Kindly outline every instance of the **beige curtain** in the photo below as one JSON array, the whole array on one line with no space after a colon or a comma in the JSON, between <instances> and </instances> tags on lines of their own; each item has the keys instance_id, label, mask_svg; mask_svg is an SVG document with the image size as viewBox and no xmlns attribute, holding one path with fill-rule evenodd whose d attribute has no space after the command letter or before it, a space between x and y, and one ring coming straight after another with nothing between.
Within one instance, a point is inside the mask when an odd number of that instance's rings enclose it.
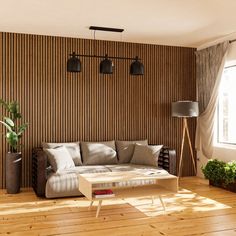
<instances>
[{"instance_id":1,"label":"beige curtain","mask_svg":"<svg viewBox=\"0 0 236 236\"><path fill-rule=\"evenodd\" d=\"M195 145L198 151L201 151L203 155L207 158L212 158L213 150L214 126L214 120L215 114L218 98L218 92L222 74L226 59L227 53L229 46L229 42L225 42L220 44L219 44L196 52L196 68L197 74L196 78L197 82L197 93L199 104L200 115L199 115L197 123L196 136L196 141Z\"/></svg>"}]
</instances>

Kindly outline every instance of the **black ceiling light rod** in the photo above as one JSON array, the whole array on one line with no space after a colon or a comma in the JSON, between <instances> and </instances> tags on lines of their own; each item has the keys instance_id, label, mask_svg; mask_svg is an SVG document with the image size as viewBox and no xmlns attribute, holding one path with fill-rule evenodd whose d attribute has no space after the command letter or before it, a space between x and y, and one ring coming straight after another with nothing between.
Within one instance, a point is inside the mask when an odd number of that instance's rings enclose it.
<instances>
[{"instance_id":1,"label":"black ceiling light rod","mask_svg":"<svg viewBox=\"0 0 236 236\"><path fill-rule=\"evenodd\" d=\"M72 54L68 54L71 56L84 57L102 58L105 58L105 55L101 56L103 55L96 55L80 54L76 54L74 51ZM131 57L133 58L129 57L122 57L114 56L110 56L108 57L114 59L129 60L135 60L137 56L135 57ZM137 59L141 60L140 58Z\"/></svg>"},{"instance_id":2,"label":"black ceiling light rod","mask_svg":"<svg viewBox=\"0 0 236 236\"><path fill-rule=\"evenodd\" d=\"M124 31L124 29L116 28L104 27L94 26L90 26L89 29L92 30L105 31L112 32L116 32L120 33Z\"/></svg>"}]
</instances>

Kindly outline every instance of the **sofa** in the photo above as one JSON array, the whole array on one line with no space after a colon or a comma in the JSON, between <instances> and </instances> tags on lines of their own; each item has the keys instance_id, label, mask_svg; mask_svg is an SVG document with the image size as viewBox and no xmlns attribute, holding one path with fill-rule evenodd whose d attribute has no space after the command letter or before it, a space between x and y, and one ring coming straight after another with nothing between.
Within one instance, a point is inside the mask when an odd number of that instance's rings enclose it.
<instances>
[{"instance_id":1,"label":"sofa","mask_svg":"<svg viewBox=\"0 0 236 236\"><path fill-rule=\"evenodd\" d=\"M161 145L148 145L147 140L131 141L121 141L94 142L55 143L42 143L41 147L32 148L32 186L37 196L42 197L53 198L79 196L83 195L79 192L78 179L79 174L90 173L102 173L120 171L156 171L157 169L163 173L168 173L176 175L176 152L168 147ZM150 184L147 179L146 181L130 182L119 183L123 186L133 186ZM104 186L104 188L109 188L109 186ZM57 162L59 159L60 165Z\"/></svg>"}]
</instances>

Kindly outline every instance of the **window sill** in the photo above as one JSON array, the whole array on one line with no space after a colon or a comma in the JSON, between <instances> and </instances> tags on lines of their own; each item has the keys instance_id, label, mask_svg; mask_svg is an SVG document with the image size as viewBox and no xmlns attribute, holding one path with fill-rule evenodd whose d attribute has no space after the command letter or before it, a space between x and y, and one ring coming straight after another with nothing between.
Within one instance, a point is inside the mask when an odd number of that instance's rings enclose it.
<instances>
[{"instance_id":1,"label":"window sill","mask_svg":"<svg viewBox=\"0 0 236 236\"><path fill-rule=\"evenodd\" d=\"M214 144L214 148L218 148L227 149L236 150L236 145L230 144L216 143Z\"/></svg>"}]
</instances>

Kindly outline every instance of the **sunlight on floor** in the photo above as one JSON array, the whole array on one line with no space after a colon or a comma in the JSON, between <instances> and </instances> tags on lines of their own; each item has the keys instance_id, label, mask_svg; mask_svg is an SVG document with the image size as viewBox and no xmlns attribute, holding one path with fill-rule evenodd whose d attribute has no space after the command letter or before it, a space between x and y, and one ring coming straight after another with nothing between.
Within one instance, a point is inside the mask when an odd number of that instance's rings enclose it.
<instances>
[{"instance_id":1,"label":"sunlight on floor","mask_svg":"<svg viewBox=\"0 0 236 236\"><path fill-rule=\"evenodd\" d=\"M216 210L232 208L231 206L227 205L215 200L200 195L196 193L190 191L186 189L181 189L178 194L173 195L165 195L161 197L165 203L166 207L166 211L164 211L158 198L155 199L154 205L151 205L151 199L146 198L126 199L128 203L136 208L143 213L148 216L155 216L173 213L176 212L201 212L212 211Z\"/></svg>"},{"instance_id":2,"label":"sunlight on floor","mask_svg":"<svg viewBox=\"0 0 236 236\"><path fill-rule=\"evenodd\" d=\"M178 194L166 195L162 196L166 206L166 212L164 212L158 197L155 198L154 205L151 205L151 198L146 197L123 199L106 200L102 203L104 207L107 206L119 204L128 204L147 216L152 216L150 217L177 212L200 212L231 208L231 207L213 199L202 196L199 194L190 191L186 189L181 189ZM12 214L26 213L35 212L46 212L60 209L59 210L63 211L66 207L68 211L74 212L79 211L79 208L87 208L90 202L84 198L65 199L49 200L38 200L36 197L35 201L24 202L2 203L0 205L0 216L6 216ZM98 204L95 202L95 206ZM92 210L95 210L94 206Z\"/></svg>"}]
</instances>

